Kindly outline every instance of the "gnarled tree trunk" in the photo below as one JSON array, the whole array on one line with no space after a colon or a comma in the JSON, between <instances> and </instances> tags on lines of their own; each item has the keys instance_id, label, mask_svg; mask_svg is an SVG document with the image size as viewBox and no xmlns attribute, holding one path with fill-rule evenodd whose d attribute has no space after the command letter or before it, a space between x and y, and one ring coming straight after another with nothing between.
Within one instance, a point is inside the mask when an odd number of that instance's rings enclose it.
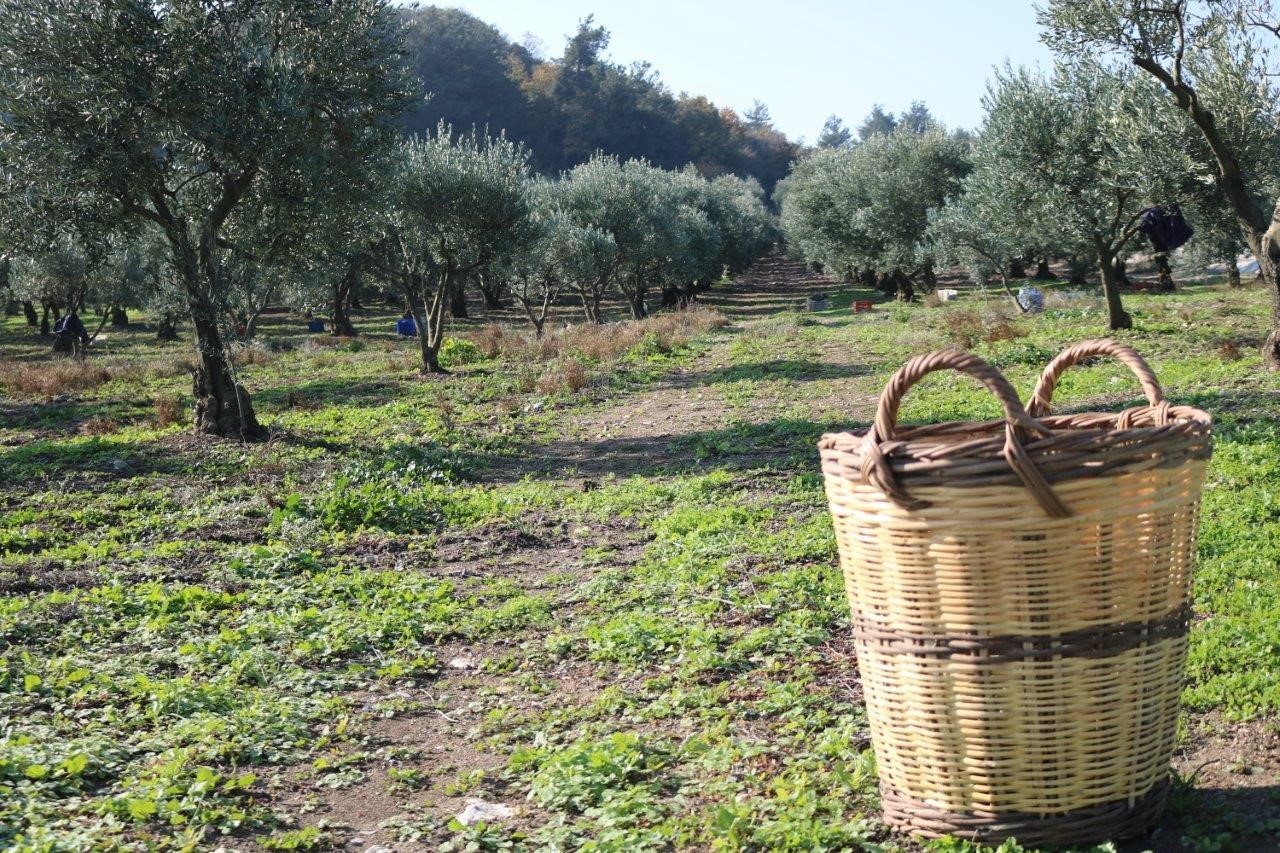
<instances>
[{"instance_id":1,"label":"gnarled tree trunk","mask_svg":"<svg viewBox=\"0 0 1280 853\"><path fill-rule=\"evenodd\" d=\"M629 289L626 295L628 304L632 318L638 320L648 316L645 297L646 295L645 288L641 287Z\"/></svg>"},{"instance_id":2,"label":"gnarled tree trunk","mask_svg":"<svg viewBox=\"0 0 1280 853\"><path fill-rule=\"evenodd\" d=\"M469 319L465 290L465 275L449 276L450 280L447 290L448 303L450 316L455 319Z\"/></svg>"},{"instance_id":3,"label":"gnarled tree trunk","mask_svg":"<svg viewBox=\"0 0 1280 853\"><path fill-rule=\"evenodd\" d=\"M1278 201L1272 215L1271 224L1262 235L1251 242L1250 246L1259 265L1259 276L1267 286L1272 302L1272 328L1264 342L1262 353L1265 367L1272 371L1280 371L1280 201Z\"/></svg>"},{"instance_id":4,"label":"gnarled tree trunk","mask_svg":"<svg viewBox=\"0 0 1280 853\"><path fill-rule=\"evenodd\" d=\"M113 327L128 327L129 321L126 309L120 306L111 308L110 320Z\"/></svg>"},{"instance_id":5,"label":"gnarled tree trunk","mask_svg":"<svg viewBox=\"0 0 1280 853\"><path fill-rule=\"evenodd\" d=\"M220 336L213 306L206 303L193 303L191 309L196 335L197 361L193 376L193 392L195 399L194 432L208 435L249 441L263 438L266 432L257 421L249 396L240 383L236 382L231 363Z\"/></svg>"},{"instance_id":6,"label":"gnarled tree trunk","mask_svg":"<svg viewBox=\"0 0 1280 853\"><path fill-rule=\"evenodd\" d=\"M157 341L169 342L178 340L175 317L168 313L163 313L160 318L157 327Z\"/></svg>"},{"instance_id":7,"label":"gnarled tree trunk","mask_svg":"<svg viewBox=\"0 0 1280 853\"><path fill-rule=\"evenodd\" d=\"M1088 268L1087 262L1080 258L1076 257L1071 257L1068 262L1068 268L1069 272L1068 283L1078 285L1086 284L1086 272Z\"/></svg>"},{"instance_id":8,"label":"gnarled tree trunk","mask_svg":"<svg viewBox=\"0 0 1280 853\"><path fill-rule=\"evenodd\" d=\"M1117 254L1112 263L1112 281L1119 287L1130 287L1131 283L1127 274L1127 262Z\"/></svg>"},{"instance_id":9,"label":"gnarled tree trunk","mask_svg":"<svg viewBox=\"0 0 1280 853\"><path fill-rule=\"evenodd\" d=\"M899 270L895 270L892 277L895 285L896 293L896 299L901 302L912 302L915 298L914 286L911 278L903 273Z\"/></svg>"},{"instance_id":10,"label":"gnarled tree trunk","mask_svg":"<svg viewBox=\"0 0 1280 853\"><path fill-rule=\"evenodd\" d=\"M579 285L575 288L581 300L584 313L587 322L595 324L601 323L601 312L602 288L598 286L599 282L594 282L590 285Z\"/></svg>"},{"instance_id":11,"label":"gnarled tree trunk","mask_svg":"<svg viewBox=\"0 0 1280 853\"><path fill-rule=\"evenodd\" d=\"M503 288L502 282L492 277L479 273L476 278L478 288L482 294L486 311L500 310L506 307L501 297Z\"/></svg>"},{"instance_id":12,"label":"gnarled tree trunk","mask_svg":"<svg viewBox=\"0 0 1280 853\"><path fill-rule=\"evenodd\" d=\"M1038 280L1052 280L1057 277L1051 271L1048 258L1041 258L1038 262L1036 270L1033 277Z\"/></svg>"},{"instance_id":13,"label":"gnarled tree trunk","mask_svg":"<svg viewBox=\"0 0 1280 853\"><path fill-rule=\"evenodd\" d=\"M921 275L925 291L930 293L937 289L937 280L933 260L925 260L921 268Z\"/></svg>"},{"instance_id":14,"label":"gnarled tree trunk","mask_svg":"<svg viewBox=\"0 0 1280 853\"><path fill-rule=\"evenodd\" d=\"M25 299L22 303L22 309L25 316L26 322L29 327L35 328L40 326L40 319L32 302Z\"/></svg>"}]
</instances>

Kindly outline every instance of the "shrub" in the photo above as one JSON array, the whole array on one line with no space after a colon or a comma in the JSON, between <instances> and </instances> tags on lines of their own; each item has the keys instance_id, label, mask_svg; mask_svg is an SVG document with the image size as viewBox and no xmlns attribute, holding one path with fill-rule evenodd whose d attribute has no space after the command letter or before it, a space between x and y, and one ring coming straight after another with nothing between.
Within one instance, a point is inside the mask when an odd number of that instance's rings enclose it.
<instances>
[{"instance_id":1,"label":"shrub","mask_svg":"<svg viewBox=\"0 0 1280 853\"><path fill-rule=\"evenodd\" d=\"M483 360L485 356L477 345L469 340L457 338L446 338L440 347L439 360L444 367L456 367L474 363Z\"/></svg>"},{"instance_id":2,"label":"shrub","mask_svg":"<svg viewBox=\"0 0 1280 853\"><path fill-rule=\"evenodd\" d=\"M100 416L94 416L80 423L77 431L80 436L99 436L112 434L122 428L118 420Z\"/></svg>"},{"instance_id":3,"label":"shrub","mask_svg":"<svg viewBox=\"0 0 1280 853\"><path fill-rule=\"evenodd\" d=\"M110 381L120 373L131 372L127 370L114 370L104 365L88 361L78 361L71 359L57 359L43 362L0 361L0 386L12 393L39 394L49 398L70 392L92 388Z\"/></svg>"},{"instance_id":4,"label":"shrub","mask_svg":"<svg viewBox=\"0 0 1280 853\"><path fill-rule=\"evenodd\" d=\"M1020 338L1023 334L1008 317L997 311L984 314L973 308L956 308L942 314L941 319L942 329L950 341L966 349L972 349L980 340L989 343Z\"/></svg>"},{"instance_id":5,"label":"shrub","mask_svg":"<svg viewBox=\"0 0 1280 853\"><path fill-rule=\"evenodd\" d=\"M279 356L278 351L268 343L260 340L255 340L246 344L233 354L232 359L235 365L240 366L268 364L276 360Z\"/></svg>"},{"instance_id":6,"label":"shrub","mask_svg":"<svg viewBox=\"0 0 1280 853\"><path fill-rule=\"evenodd\" d=\"M175 395L169 395L156 398L154 402L155 419L157 426L165 427L178 422L181 415L181 402L179 397Z\"/></svg>"},{"instance_id":7,"label":"shrub","mask_svg":"<svg viewBox=\"0 0 1280 853\"><path fill-rule=\"evenodd\" d=\"M571 393L576 393L586 386L589 376L586 366L576 359L572 358L567 358L549 364L546 369L536 383L538 390L545 394L553 394L566 387Z\"/></svg>"},{"instance_id":8,"label":"shrub","mask_svg":"<svg viewBox=\"0 0 1280 853\"><path fill-rule=\"evenodd\" d=\"M587 383L588 375L585 366L575 359L570 359L564 362L562 373L565 384L571 392L575 393L581 390Z\"/></svg>"},{"instance_id":9,"label":"shrub","mask_svg":"<svg viewBox=\"0 0 1280 853\"><path fill-rule=\"evenodd\" d=\"M468 334L465 338L475 345L486 358L493 359L503 354L508 343L507 337L502 326L496 323L490 323L484 327Z\"/></svg>"}]
</instances>

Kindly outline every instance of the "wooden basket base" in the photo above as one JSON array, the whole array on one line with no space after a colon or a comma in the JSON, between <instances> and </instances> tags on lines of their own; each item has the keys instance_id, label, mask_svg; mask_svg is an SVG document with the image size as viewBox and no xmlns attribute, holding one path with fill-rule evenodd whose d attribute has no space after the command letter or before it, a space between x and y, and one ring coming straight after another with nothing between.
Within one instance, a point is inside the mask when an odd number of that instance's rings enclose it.
<instances>
[{"instance_id":1,"label":"wooden basket base","mask_svg":"<svg viewBox=\"0 0 1280 853\"><path fill-rule=\"evenodd\" d=\"M1022 845L1060 845L1097 843L1139 835L1152 826L1164 810L1170 789L1170 782L1167 777L1148 792L1131 803L1127 800L1102 804L1055 815L1020 814L978 815L944 812L924 802L906 797L895 791L881 788L884 822L898 830L930 838L953 836L965 840L997 843L1014 837Z\"/></svg>"}]
</instances>

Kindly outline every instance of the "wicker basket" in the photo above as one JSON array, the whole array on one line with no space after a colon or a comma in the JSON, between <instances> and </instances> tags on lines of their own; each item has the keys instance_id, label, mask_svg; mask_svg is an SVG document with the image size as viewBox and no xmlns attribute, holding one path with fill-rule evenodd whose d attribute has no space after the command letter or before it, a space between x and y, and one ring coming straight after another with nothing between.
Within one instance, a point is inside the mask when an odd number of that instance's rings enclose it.
<instances>
[{"instance_id":1,"label":"wicker basket","mask_svg":"<svg viewBox=\"0 0 1280 853\"><path fill-rule=\"evenodd\" d=\"M1205 412L1164 402L1158 381L1136 351L1102 339L1071 346L1047 367L1026 410L1001 372L969 353L948 349L910 360L891 380L881 396L874 426L865 435L827 434L818 444L853 621L858 659L878 762L885 821L896 827L929 837L948 835L991 841L1014 837L1026 845L1087 843L1138 834L1160 816L1167 794L1186 652L1199 495L1211 449L1210 418ZM920 377L942 368L977 377L1002 403L1004 420L896 428L900 398ZM1116 357L1136 373L1150 404L1121 412L1048 416L1052 391L1063 370L1093 355Z\"/></svg>"}]
</instances>

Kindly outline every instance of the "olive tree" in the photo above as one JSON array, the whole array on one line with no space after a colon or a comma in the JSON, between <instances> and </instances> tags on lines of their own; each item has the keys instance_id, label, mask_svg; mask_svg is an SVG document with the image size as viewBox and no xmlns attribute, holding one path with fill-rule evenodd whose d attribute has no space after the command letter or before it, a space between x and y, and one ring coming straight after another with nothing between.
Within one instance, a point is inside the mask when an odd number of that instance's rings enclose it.
<instances>
[{"instance_id":1,"label":"olive tree","mask_svg":"<svg viewBox=\"0 0 1280 853\"><path fill-rule=\"evenodd\" d=\"M404 297L416 322L424 373L445 373L437 357L443 341L443 323L448 299L462 279L499 257L518 236L529 211L529 157L526 149L502 137L494 139L474 133L458 136L442 124L433 136L404 142L389 178L387 213L370 263Z\"/></svg>"},{"instance_id":2,"label":"olive tree","mask_svg":"<svg viewBox=\"0 0 1280 853\"><path fill-rule=\"evenodd\" d=\"M14 258L11 264L10 285L15 296L22 301L42 305L41 332L48 335L50 314L55 321L63 312L96 313L102 318L90 339L96 338L108 321L118 317L128 309L140 307L151 299L159 283L158 266L135 235L117 234L105 242L89 241L71 234L62 234L38 255Z\"/></svg>"},{"instance_id":3,"label":"olive tree","mask_svg":"<svg viewBox=\"0 0 1280 853\"><path fill-rule=\"evenodd\" d=\"M1115 264L1139 233L1139 218L1147 207L1176 200L1177 191L1175 146L1167 144L1170 130L1153 124L1144 104L1141 81L1085 61L1058 69L1049 79L1022 69L998 71L985 99L986 117L974 154L976 169L964 185L965 199L960 208L977 218L968 224L970 233L990 225L993 231L985 238L1011 252L1046 243L1064 248L1069 254L1090 256L1100 276L1108 309L1109 328L1129 328L1133 322L1122 306Z\"/></svg>"},{"instance_id":4,"label":"olive tree","mask_svg":"<svg viewBox=\"0 0 1280 853\"><path fill-rule=\"evenodd\" d=\"M896 291L900 299L911 300L916 282L931 287L932 259L928 254L926 237L930 210L941 206L946 198L955 194L969 167L967 144L932 124L920 130L905 125L895 130L869 134L861 144L851 149L821 149L794 163L783 204L781 224L791 251L834 272L849 277L867 270L877 275L883 287Z\"/></svg>"},{"instance_id":5,"label":"olive tree","mask_svg":"<svg viewBox=\"0 0 1280 853\"><path fill-rule=\"evenodd\" d=\"M1276 53L1259 49L1263 40L1280 39L1280 15L1269 0L1049 0L1039 14L1046 43L1066 57L1104 53L1139 69L1159 86L1161 106L1184 116L1199 133L1201 164L1206 167L1237 223L1243 239L1258 261L1260 274L1271 294L1273 309L1272 328L1263 345L1264 364L1271 370L1280 370L1280 203L1273 180L1277 146L1277 96L1272 82L1280 71Z\"/></svg>"},{"instance_id":6,"label":"olive tree","mask_svg":"<svg viewBox=\"0 0 1280 853\"><path fill-rule=\"evenodd\" d=\"M615 286L627 302L633 318L639 319L647 315L646 297L652 281L648 278L667 218L672 212L669 204L675 200L656 170L643 161L632 160L624 163L613 157L598 156L566 173L562 201L565 212L580 227L596 229L609 237L613 247L598 242L595 247L609 255L609 262L599 268L601 274L586 297L592 305L586 311L594 322L600 322L599 307L600 297L610 285Z\"/></svg>"},{"instance_id":7,"label":"olive tree","mask_svg":"<svg viewBox=\"0 0 1280 853\"><path fill-rule=\"evenodd\" d=\"M69 234L61 234L54 238L43 250L33 254L12 258L9 270L10 285L18 300L41 306L40 331L46 335L50 334L50 319L58 320L64 312L82 311L105 259L105 247L92 245Z\"/></svg>"},{"instance_id":8,"label":"olive tree","mask_svg":"<svg viewBox=\"0 0 1280 853\"><path fill-rule=\"evenodd\" d=\"M21 2L0 2L0 177L0 219L8 220L7 232L29 234L31 240L70 221L112 229L119 218L145 223L165 236L174 277L196 332L196 429L207 434L251 438L261 433L247 394L236 380L219 325L219 308L228 287L225 240L247 208L266 213L277 222L308 213L321 191L361 193L365 164L395 133L386 120L406 104L407 85L401 70L397 13L385 0L122 0Z\"/></svg>"},{"instance_id":9,"label":"olive tree","mask_svg":"<svg viewBox=\"0 0 1280 853\"><path fill-rule=\"evenodd\" d=\"M776 217L766 208L763 187L753 178L744 178L733 175L721 175L707 182L700 205L718 230L720 237L718 262L731 274L740 273L773 248L780 236Z\"/></svg>"}]
</instances>

